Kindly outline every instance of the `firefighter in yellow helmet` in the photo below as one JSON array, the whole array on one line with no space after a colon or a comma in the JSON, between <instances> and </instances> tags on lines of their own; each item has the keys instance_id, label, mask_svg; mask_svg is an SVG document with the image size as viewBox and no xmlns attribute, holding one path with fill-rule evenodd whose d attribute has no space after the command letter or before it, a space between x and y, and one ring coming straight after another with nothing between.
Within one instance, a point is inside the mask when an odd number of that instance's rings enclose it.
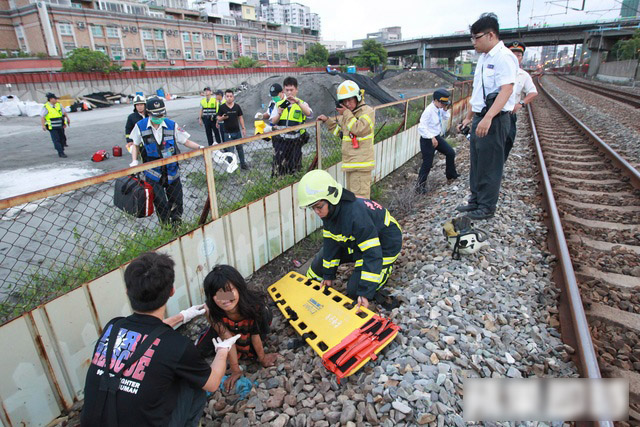
<instances>
[{"instance_id":1,"label":"firefighter in yellow helmet","mask_svg":"<svg viewBox=\"0 0 640 427\"><path fill-rule=\"evenodd\" d=\"M342 168L346 174L346 188L353 192L356 196L367 199L370 197L371 173L375 166L374 147L375 112L364 100L363 93L355 82L347 80L339 85L337 92L337 98L341 106L336 109L338 115L333 119L321 114L318 119L326 123L333 134L342 138Z\"/></svg>"},{"instance_id":2,"label":"firefighter in yellow helmet","mask_svg":"<svg viewBox=\"0 0 640 427\"><path fill-rule=\"evenodd\" d=\"M314 258L307 272L307 276L322 282L324 286L332 286L336 276L338 265L345 263L355 263L353 272L347 283L347 295L359 305L367 308L373 299L384 307L389 293L381 289L387 282L392 271L393 265L400 254L402 246L402 232L400 226L387 209L374 201L357 197L350 191L344 188L325 170L313 170L304 175L298 186L298 206L312 209L323 221L323 248Z\"/></svg>"}]
</instances>

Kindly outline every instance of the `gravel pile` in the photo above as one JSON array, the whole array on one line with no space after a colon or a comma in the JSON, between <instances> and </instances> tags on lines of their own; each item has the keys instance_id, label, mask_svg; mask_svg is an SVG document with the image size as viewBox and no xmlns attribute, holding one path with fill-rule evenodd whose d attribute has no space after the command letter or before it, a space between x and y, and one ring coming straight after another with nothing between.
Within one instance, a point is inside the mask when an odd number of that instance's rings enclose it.
<instances>
[{"instance_id":1,"label":"gravel pile","mask_svg":"<svg viewBox=\"0 0 640 427\"><path fill-rule=\"evenodd\" d=\"M570 111L616 151L637 168L640 167L640 111L633 107L618 102L608 101L602 96L575 86L551 76L545 76L542 81L546 89Z\"/></svg>"}]
</instances>

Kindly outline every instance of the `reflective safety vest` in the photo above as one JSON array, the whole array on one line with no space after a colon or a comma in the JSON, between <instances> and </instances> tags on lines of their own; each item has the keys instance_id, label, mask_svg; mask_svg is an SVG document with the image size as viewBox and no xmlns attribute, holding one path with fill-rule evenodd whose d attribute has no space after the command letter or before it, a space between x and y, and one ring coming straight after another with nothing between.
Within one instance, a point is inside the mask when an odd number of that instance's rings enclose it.
<instances>
[{"instance_id":1,"label":"reflective safety vest","mask_svg":"<svg viewBox=\"0 0 640 427\"><path fill-rule=\"evenodd\" d=\"M302 111L298 104L292 104L285 109L284 109L276 126L287 127L296 126L305 123L307 118ZM279 107L287 98L279 101L276 105ZM305 133L307 129L302 129L299 131L300 135ZM304 101L300 100L300 104Z\"/></svg>"},{"instance_id":2,"label":"reflective safety vest","mask_svg":"<svg viewBox=\"0 0 640 427\"><path fill-rule=\"evenodd\" d=\"M56 128L63 128L64 124L64 121L61 104L58 102L54 107L48 102L44 104L48 112L45 117L46 123L49 130Z\"/></svg>"},{"instance_id":3,"label":"reflective safety vest","mask_svg":"<svg viewBox=\"0 0 640 427\"><path fill-rule=\"evenodd\" d=\"M144 118L136 124L142 137L143 141L140 152L144 163L168 157L179 154L179 150L175 141L175 122L165 118L164 122L168 127L162 127L163 135L163 140L159 145L154 136L152 127L148 127L149 118ZM179 178L179 164L176 162L146 170L144 171L145 177L155 182L160 182L164 174L168 183L170 184Z\"/></svg>"},{"instance_id":4,"label":"reflective safety vest","mask_svg":"<svg viewBox=\"0 0 640 427\"><path fill-rule=\"evenodd\" d=\"M329 129L334 135L339 137L342 133L342 169L346 171L355 170L360 170L369 171L374 169L375 165L374 137L375 133L375 111L362 100L352 112L347 110L340 116L336 119L330 118L327 122ZM358 148L354 148L352 137L355 137L358 142Z\"/></svg>"},{"instance_id":5,"label":"reflective safety vest","mask_svg":"<svg viewBox=\"0 0 640 427\"><path fill-rule=\"evenodd\" d=\"M218 111L219 106L216 97L211 97L208 102L206 98L206 97L201 100L200 104L203 110L203 116L211 116L215 115Z\"/></svg>"}]
</instances>

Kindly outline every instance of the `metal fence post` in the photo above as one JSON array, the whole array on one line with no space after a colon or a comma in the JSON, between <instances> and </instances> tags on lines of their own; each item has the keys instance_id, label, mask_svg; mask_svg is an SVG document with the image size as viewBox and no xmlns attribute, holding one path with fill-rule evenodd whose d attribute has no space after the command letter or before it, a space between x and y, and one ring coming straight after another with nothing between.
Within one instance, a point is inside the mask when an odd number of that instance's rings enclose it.
<instances>
[{"instance_id":1,"label":"metal fence post","mask_svg":"<svg viewBox=\"0 0 640 427\"><path fill-rule=\"evenodd\" d=\"M205 170L209 195L209 200L212 220L218 219L219 215L215 182L214 169L212 157L213 153L213 150L205 150L203 153L205 165Z\"/></svg>"},{"instance_id":2,"label":"metal fence post","mask_svg":"<svg viewBox=\"0 0 640 427\"><path fill-rule=\"evenodd\" d=\"M404 121L403 127L403 131L406 131L407 129L407 124L409 105L409 100L405 101Z\"/></svg>"},{"instance_id":3,"label":"metal fence post","mask_svg":"<svg viewBox=\"0 0 640 427\"><path fill-rule=\"evenodd\" d=\"M321 130L321 122L318 120L316 120L316 140L317 162L317 169L322 169L322 163Z\"/></svg>"}]
</instances>

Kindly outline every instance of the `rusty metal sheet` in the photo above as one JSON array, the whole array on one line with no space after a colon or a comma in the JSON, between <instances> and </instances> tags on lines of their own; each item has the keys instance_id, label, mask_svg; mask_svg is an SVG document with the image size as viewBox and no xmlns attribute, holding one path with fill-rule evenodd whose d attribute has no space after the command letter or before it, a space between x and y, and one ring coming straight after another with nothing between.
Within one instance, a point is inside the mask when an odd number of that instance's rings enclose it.
<instances>
[{"instance_id":1,"label":"rusty metal sheet","mask_svg":"<svg viewBox=\"0 0 640 427\"><path fill-rule=\"evenodd\" d=\"M279 199L279 193L275 193L268 196L264 199L265 205L267 239L269 261L271 261L283 252L281 225L281 215Z\"/></svg>"},{"instance_id":2,"label":"rusty metal sheet","mask_svg":"<svg viewBox=\"0 0 640 427\"><path fill-rule=\"evenodd\" d=\"M206 254L202 249L204 244L204 233L201 227L179 238L184 260L184 267L188 291L192 304L201 304L205 301L203 286L204 277L208 274L210 268Z\"/></svg>"},{"instance_id":3,"label":"rusty metal sheet","mask_svg":"<svg viewBox=\"0 0 640 427\"><path fill-rule=\"evenodd\" d=\"M253 264L256 270L260 268L269 261L269 254L266 225L265 204L265 199L261 199L248 205L248 210L251 240L250 241L253 253Z\"/></svg>"},{"instance_id":4,"label":"rusty metal sheet","mask_svg":"<svg viewBox=\"0 0 640 427\"><path fill-rule=\"evenodd\" d=\"M78 399L82 398L86 374L95 344L98 338L99 330L90 305L90 300L84 286L61 296L44 305L43 309L57 350L68 377L69 386L72 392Z\"/></svg>"},{"instance_id":5,"label":"rusty metal sheet","mask_svg":"<svg viewBox=\"0 0 640 427\"><path fill-rule=\"evenodd\" d=\"M204 253L208 261L209 271L217 264L230 264L229 253L227 249L228 247L226 243L224 220L222 219L218 219L211 222L203 227L204 237L200 250Z\"/></svg>"},{"instance_id":6,"label":"rusty metal sheet","mask_svg":"<svg viewBox=\"0 0 640 427\"><path fill-rule=\"evenodd\" d=\"M12 425L46 425L60 414L60 408L56 399L56 393L49 381L38 350L36 343L32 340L26 318L22 316L0 327L0 341L2 345L0 369L0 397L3 413Z\"/></svg>"},{"instance_id":7,"label":"rusty metal sheet","mask_svg":"<svg viewBox=\"0 0 640 427\"><path fill-rule=\"evenodd\" d=\"M294 229L293 210L298 208L293 206L292 201L293 201L292 194L292 185L279 191L280 220L281 228L282 250L284 252L293 246L294 242Z\"/></svg>"},{"instance_id":8,"label":"rusty metal sheet","mask_svg":"<svg viewBox=\"0 0 640 427\"><path fill-rule=\"evenodd\" d=\"M253 253L251 245L249 220L248 217L248 209L245 207L235 211L228 215L232 241L233 252L235 261L234 266L245 278L254 272L253 259Z\"/></svg>"},{"instance_id":9,"label":"rusty metal sheet","mask_svg":"<svg viewBox=\"0 0 640 427\"><path fill-rule=\"evenodd\" d=\"M91 300L98 322L99 328L101 328L111 319L118 316L129 316L132 312L126 292L123 273L125 269L117 269L88 283L87 286Z\"/></svg>"},{"instance_id":10,"label":"rusty metal sheet","mask_svg":"<svg viewBox=\"0 0 640 427\"><path fill-rule=\"evenodd\" d=\"M294 183L292 188L293 202L294 231L295 241L297 243L303 239L306 235L306 216L305 211L306 209L298 207L298 198L297 193L298 183Z\"/></svg>"},{"instance_id":11,"label":"rusty metal sheet","mask_svg":"<svg viewBox=\"0 0 640 427\"><path fill-rule=\"evenodd\" d=\"M175 291L173 296L168 299L167 306L166 316L169 317L177 314L182 310L187 308L192 305L190 300L182 253L179 240L175 240L159 248L156 252L170 255L175 264L174 270L175 272L174 289Z\"/></svg>"}]
</instances>

